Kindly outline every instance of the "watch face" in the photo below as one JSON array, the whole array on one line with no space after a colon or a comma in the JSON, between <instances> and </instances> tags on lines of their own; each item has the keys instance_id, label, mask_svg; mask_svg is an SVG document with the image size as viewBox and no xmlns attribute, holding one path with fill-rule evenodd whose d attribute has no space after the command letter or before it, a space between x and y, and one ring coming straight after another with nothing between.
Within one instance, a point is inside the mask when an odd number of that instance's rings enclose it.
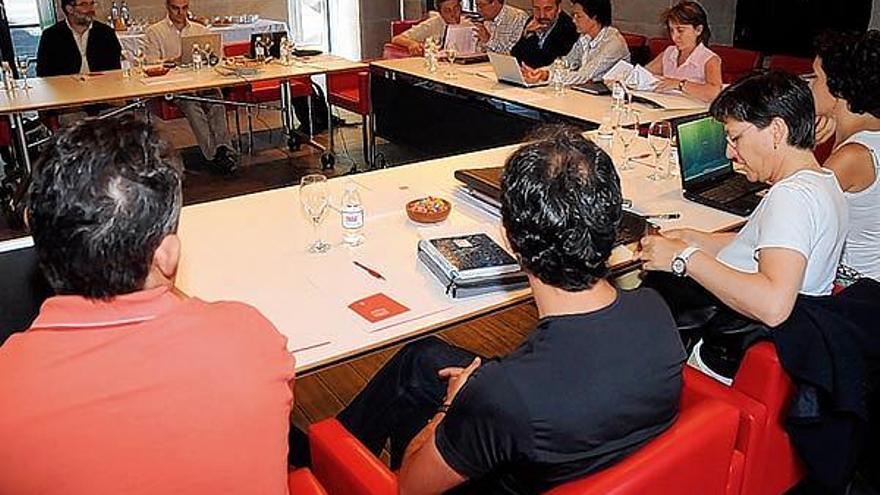
<instances>
[{"instance_id":1,"label":"watch face","mask_svg":"<svg viewBox=\"0 0 880 495\"><path fill-rule=\"evenodd\" d=\"M686 267L686 262L682 258L678 258L673 259L671 266L672 272L676 275L680 275L678 276L684 275Z\"/></svg>"}]
</instances>

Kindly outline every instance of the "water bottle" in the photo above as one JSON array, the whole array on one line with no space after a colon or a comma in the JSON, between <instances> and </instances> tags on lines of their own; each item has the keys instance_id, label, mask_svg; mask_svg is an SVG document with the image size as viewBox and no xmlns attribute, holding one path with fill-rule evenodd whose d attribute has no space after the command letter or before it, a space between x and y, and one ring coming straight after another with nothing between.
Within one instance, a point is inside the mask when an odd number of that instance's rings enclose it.
<instances>
[{"instance_id":1,"label":"water bottle","mask_svg":"<svg viewBox=\"0 0 880 495\"><path fill-rule=\"evenodd\" d=\"M280 63L285 66L289 65L290 51L287 37L285 36L280 39L279 47Z\"/></svg>"},{"instance_id":2,"label":"water bottle","mask_svg":"<svg viewBox=\"0 0 880 495\"><path fill-rule=\"evenodd\" d=\"M365 216L360 196L357 189L357 183L350 181L346 183L342 201L341 216L343 231L343 241L350 246L358 246L364 241L363 231Z\"/></svg>"},{"instance_id":3,"label":"water bottle","mask_svg":"<svg viewBox=\"0 0 880 495\"><path fill-rule=\"evenodd\" d=\"M126 0L122 0L119 12L122 19L126 26L130 26L130 10L127 4Z\"/></svg>"},{"instance_id":4,"label":"water bottle","mask_svg":"<svg viewBox=\"0 0 880 495\"><path fill-rule=\"evenodd\" d=\"M626 90L622 81L614 81L612 85L612 92L613 104L614 108L619 109L623 109L625 105L626 94Z\"/></svg>"},{"instance_id":5,"label":"water bottle","mask_svg":"<svg viewBox=\"0 0 880 495\"><path fill-rule=\"evenodd\" d=\"M438 68L438 49L437 44L433 37L426 38L424 52L426 70L430 73L435 73Z\"/></svg>"},{"instance_id":6,"label":"water bottle","mask_svg":"<svg viewBox=\"0 0 880 495\"><path fill-rule=\"evenodd\" d=\"M15 86L13 74L10 64L6 61L2 61L2 70L3 86L6 91L11 92L15 90Z\"/></svg>"},{"instance_id":7,"label":"water bottle","mask_svg":"<svg viewBox=\"0 0 880 495\"><path fill-rule=\"evenodd\" d=\"M192 49L192 61L193 69L197 71L201 69L203 63L201 50L199 48L197 43L194 43Z\"/></svg>"},{"instance_id":8,"label":"water bottle","mask_svg":"<svg viewBox=\"0 0 880 495\"><path fill-rule=\"evenodd\" d=\"M204 46L204 58L203 63L204 63L211 67L216 66L219 62L219 58L213 51L213 49L210 43L206 43Z\"/></svg>"},{"instance_id":9,"label":"water bottle","mask_svg":"<svg viewBox=\"0 0 880 495\"><path fill-rule=\"evenodd\" d=\"M112 2L111 9L111 18L114 22L118 17L119 19L119 8L115 0Z\"/></svg>"},{"instance_id":10,"label":"water bottle","mask_svg":"<svg viewBox=\"0 0 880 495\"><path fill-rule=\"evenodd\" d=\"M254 43L255 57L257 60L261 61L265 59L265 49L263 43L262 38L258 38Z\"/></svg>"}]
</instances>

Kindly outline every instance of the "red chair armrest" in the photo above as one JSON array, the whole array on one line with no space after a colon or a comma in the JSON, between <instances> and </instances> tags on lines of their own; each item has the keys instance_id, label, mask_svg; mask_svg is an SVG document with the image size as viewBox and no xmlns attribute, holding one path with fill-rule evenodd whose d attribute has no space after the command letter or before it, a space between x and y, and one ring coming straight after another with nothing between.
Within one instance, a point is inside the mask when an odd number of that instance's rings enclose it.
<instances>
[{"instance_id":1,"label":"red chair armrest","mask_svg":"<svg viewBox=\"0 0 880 495\"><path fill-rule=\"evenodd\" d=\"M383 59L390 59L405 58L410 57L408 50L398 45L390 43L385 43L383 50Z\"/></svg>"},{"instance_id":2,"label":"red chair armrest","mask_svg":"<svg viewBox=\"0 0 880 495\"><path fill-rule=\"evenodd\" d=\"M302 468L290 472L288 478L288 487L290 495L328 495L327 493L310 471L306 468Z\"/></svg>"},{"instance_id":3,"label":"red chair armrest","mask_svg":"<svg viewBox=\"0 0 880 495\"><path fill-rule=\"evenodd\" d=\"M367 495L396 495L398 491L396 475L365 447L334 418L330 418L309 426L309 437L313 472L330 494Z\"/></svg>"}]
</instances>

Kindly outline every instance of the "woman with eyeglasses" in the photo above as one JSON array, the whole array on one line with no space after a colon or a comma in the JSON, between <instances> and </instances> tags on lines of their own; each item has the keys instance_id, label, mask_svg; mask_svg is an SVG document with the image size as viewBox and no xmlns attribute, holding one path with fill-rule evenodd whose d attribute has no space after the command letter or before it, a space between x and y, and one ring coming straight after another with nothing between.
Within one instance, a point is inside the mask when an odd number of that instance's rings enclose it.
<instances>
[{"instance_id":1,"label":"woman with eyeglasses","mask_svg":"<svg viewBox=\"0 0 880 495\"><path fill-rule=\"evenodd\" d=\"M835 147L823 165L835 173L844 191L850 214L850 224L837 280L843 285L849 285L859 278L867 277L880 281L880 31L872 30L865 33L854 35L830 33L820 38L817 44L817 54L813 66L816 76L811 85L819 122L831 123Z\"/></svg>"},{"instance_id":2,"label":"woman with eyeglasses","mask_svg":"<svg viewBox=\"0 0 880 495\"><path fill-rule=\"evenodd\" d=\"M707 47L711 36L706 12L698 2L684 0L665 11L661 17L673 44L647 64L646 69L661 78L655 89L659 91L677 91L707 102L711 101L720 93L722 86L722 63L720 57Z\"/></svg>"},{"instance_id":3,"label":"woman with eyeglasses","mask_svg":"<svg viewBox=\"0 0 880 495\"><path fill-rule=\"evenodd\" d=\"M848 213L843 193L834 174L820 166L813 154L815 115L812 96L806 82L785 72L775 71L748 76L724 90L710 107L711 114L724 125L728 140L727 156L740 165L749 180L768 182L772 186L738 233L707 233L689 229L672 230L644 238L639 256L647 270L669 272L694 282L691 294L703 292L703 304L714 303L718 312L730 316L726 321L735 320L770 328L780 325L788 318L799 294L818 296L831 294L848 224ZM717 367L698 361L720 378L732 377L745 348L725 349ZM675 313L682 314L683 305L694 302L671 301L667 298ZM664 295L674 292L658 287ZM701 359L699 342L696 357Z\"/></svg>"}]
</instances>

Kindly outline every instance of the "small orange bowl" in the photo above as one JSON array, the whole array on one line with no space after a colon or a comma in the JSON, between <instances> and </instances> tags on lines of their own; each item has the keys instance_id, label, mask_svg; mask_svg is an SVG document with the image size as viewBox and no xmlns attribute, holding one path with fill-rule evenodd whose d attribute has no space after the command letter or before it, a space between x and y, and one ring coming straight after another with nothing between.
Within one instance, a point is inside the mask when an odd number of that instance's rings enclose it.
<instances>
[{"instance_id":1,"label":"small orange bowl","mask_svg":"<svg viewBox=\"0 0 880 495\"><path fill-rule=\"evenodd\" d=\"M445 220L449 215L451 211L451 203L444 199L429 196L411 201L406 204L406 213L411 220L418 223L436 223Z\"/></svg>"},{"instance_id":2,"label":"small orange bowl","mask_svg":"<svg viewBox=\"0 0 880 495\"><path fill-rule=\"evenodd\" d=\"M155 77L162 76L168 73L170 69L162 65L157 65L153 66L148 66L144 68L145 74L150 77Z\"/></svg>"}]
</instances>

